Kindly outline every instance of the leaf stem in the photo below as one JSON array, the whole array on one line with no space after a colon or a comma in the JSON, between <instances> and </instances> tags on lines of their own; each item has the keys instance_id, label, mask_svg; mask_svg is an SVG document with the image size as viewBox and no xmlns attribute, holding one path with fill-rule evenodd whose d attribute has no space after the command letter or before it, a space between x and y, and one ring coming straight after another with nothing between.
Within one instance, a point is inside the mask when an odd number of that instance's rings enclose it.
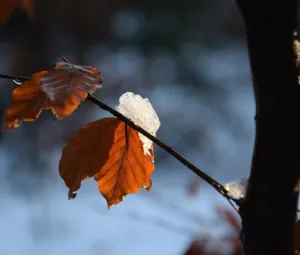
<instances>
[{"instance_id":1,"label":"leaf stem","mask_svg":"<svg viewBox=\"0 0 300 255\"><path fill-rule=\"evenodd\" d=\"M90 94L89 94L86 99L99 107L104 110L110 112L114 116L125 123L132 128L138 131L157 145L171 155L181 163L209 184L215 189L224 197L225 197L234 209L237 210L231 202L232 201L239 205L240 201L231 197L228 193L224 186L201 170L201 169L197 167L177 152L172 148L163 142L159 139L152 135L116 110L109 106ZM7 79L22 81L27 81L28 77L17 76L13 76L4 74L0 74L0 78Z\"/></svg>"}]
</instances>

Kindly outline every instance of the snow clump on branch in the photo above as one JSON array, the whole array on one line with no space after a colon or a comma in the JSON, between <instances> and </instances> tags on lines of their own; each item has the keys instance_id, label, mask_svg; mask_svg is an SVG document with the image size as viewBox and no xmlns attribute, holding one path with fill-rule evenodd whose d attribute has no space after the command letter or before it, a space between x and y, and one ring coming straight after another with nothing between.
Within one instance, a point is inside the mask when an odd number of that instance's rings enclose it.
<instances>
[{"instance_id":1,"label":"snow clump on branch","mask_svg":"<svg viewBox=\"0 0 300 255\"><path fill-rule=\"evenodd\" d=\"M248 182L248 179L246 178L242 178L240 181L236 182L230 182L224 185L225 189L228 191L228 195L233 198L236 199L241 199L245 197L246 193L247 186Z\"/></svg>"},{"instance_id":2,"label":"snow clump on branch","mask_svg":"<svg viewBox=\"0 0 300 255\"><path fill-rule=\"evenodd\" d=\"M126 92L121 96L119 100L119 104L116 108L116 110L132 121L139 126L154 136L156 136L156 133L160 126L160 121L154 109L148 99L149 98L143 98L139 95L137 95L131 92ZM149 149L150 151L153 142L139 132L139 136L142 142L145 155L150 154Z\"/></svg>"}]
</instances>

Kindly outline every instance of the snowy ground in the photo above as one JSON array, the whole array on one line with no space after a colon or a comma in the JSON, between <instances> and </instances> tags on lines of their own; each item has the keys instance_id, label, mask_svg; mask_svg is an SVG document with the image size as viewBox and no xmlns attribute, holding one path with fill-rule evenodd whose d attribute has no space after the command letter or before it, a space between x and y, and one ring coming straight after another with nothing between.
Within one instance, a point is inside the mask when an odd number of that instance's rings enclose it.
<instances>
[{"instance_id":1,"label":"snowy ground","mask_svg":"<svg viewBox=\"0 0 300 255\"><path fill-rule=\"evenodd\" d=\"M191 179L185 177L183 169L181 174L175 174L176 178L169 185L166 178L154 178L153 192L149 194L142 192L136 195L128 196L124 202L108 211L104 200L97 191L97 187L93 180L85 182L76 199L72 201L67 201L67 191L62 182L48 187L46 192L33 200L25 201L2 192L0 213L1 221L0 241L1 240L0 254L14 255L21 254L45 254L49 255L78 254L112 254L126 254L130 255L141 254L179 254L197 233L207 232L214 234L221 229L218 226L218 217L215 211L218 206L223 205L227 206L226 202L216 192L206 189L201 189L198 198L188 198L184 188Z\"/></svg>"}]
</instances>

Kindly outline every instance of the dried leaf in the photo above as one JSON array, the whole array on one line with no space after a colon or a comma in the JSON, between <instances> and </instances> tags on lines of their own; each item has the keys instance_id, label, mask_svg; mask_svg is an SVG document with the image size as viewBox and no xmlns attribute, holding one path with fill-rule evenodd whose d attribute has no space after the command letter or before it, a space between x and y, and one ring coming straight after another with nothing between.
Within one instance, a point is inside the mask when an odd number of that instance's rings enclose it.
<instances>
[{"instance_id":1,"label":"dried leaf","mask_svg":"<svg viewBox=\"0 0 300 255\"><path fill-rule=\"evenodd\" d=\"M119 124L116 118L104 118L88 124L80 128L80 130L70 138L68 144L63 149L61 159L59 163L59 171L60 175L64 180L67 187L73 192L79 189L83 180L94 176L98 172L108 159L109 153L113 143L115 130Z\"/></svg>"},{"instance_id":2,"label":"dried leaf","mask_svg":"<svg viewBox=\"0 0 300 255\"><path fill-rule=\"evenodd\" d=\"M145 156L147 157L148 161L152 163L154 167L154 150L153 143L152 145L148 152ZM149 192L150 192L152 185L152 179L150 178L149 180L145 182L144 186L144 190L145 189ZM140 136L139 137L140 139Z\"/></svg>"},{"instance_id":3,"label":"dried leaf","mask_svg":"<svg viewBox=\"0 0 300 255\"><path fill-rule=\"evenodd\" d=\"M241 231L241 225L239 220L236 216L236 212L235 214L233 211L226 209L220 209L219 212L224 219L225 220L229 223L232 228L238 233Z\"/></svg>"},{"instance_id":4,"label":"dried leaf","mask_svg":"<svg viewBox=\"0 0 300 255\"><path fill-rule=\"evenodd\" d=\"M26 81L14 90L13 89L11 106L6 112L6 125L5 129L10 129L18 127L22 121L32 121L38 118L40 112L44 109L51 109L54 115L60 120L72 114L78 107L81 101L85 100L88 94L93 92L102 86L102 77L100 71L95 67L90 67L75 65L63 62L59 62L51 69L47 71L42 71L34 74Z\"/></svg>"},{"instance_id":5,"label":"dried leaf","mask_svg":"<svg viewBox=\"0 0 300 255\"><path fill-rule=\"evenodd\" d=\"M1 1L0 14L0 23L5 23L9 18L13 12L16 8L19 8L23 10L31 17L33 16L34 9L34 5L32 0L3 0Z\"/></svg>"},{"instance_id":6,"label":"dried leaf","mask_svg":"<svg viewBox=\"0 0 300 255\"><path fill-rule=\"evenodd\" d=\"M221 255L223 254L218 252L212 251L208 251L206 248L207 243L210 241L209 238L204 236L202 240L200 239L195 240L192 242L188 248L184 253L184 255Z\"/></svg>"},{"instance_id":7,"label":"dried leaf","mask_svg":"<svg viewBox=\"0 0 300 255\"><path fill-rule=\"evenodd\" d=\"M243 253L243 249L242 244L240 238L241 224L239 219L237 216L237 214L230 210L226 209L221 210L220 209L219 212L224 220L229 223L229 224L232 228L234 230L235 234L226 237L222 240L227 240L228 243L231 243L233 250L233 255L242 255Z\"/></svg>"},{"instance_id":8,"label":"dried leaf","mask_svg":"<svg viewBox=\"0 0 300 255\"><path fill-rule=\"evenodd\" d=\"M295 225L295 248L294 246L295 250L296 250L300 251L300 220L298 220Z\"/></svg>"},{"instance_id":9,"label":"dried leaf","mask_svg":"<svg viewBox=\"0 0 300 255\"><path fill-rule=\"evenodd\" d=\"M5 23L8 19L9 17L12 13L15 7L14 3L10 0L6 0L1 3L0 14L0 23Z\"/></svg>"},{"instance_id":10,"label":"dried leaf","mask_svg":"<svg viewBox=\"0 0 300 255\"><path fill-rule=\"evenodd\" d=\"M25 10L28 15L28 16L32 18L34 15L34 1L32 0L16 0L17 3L19 7L20 8L24 10Z\"/></svg>"},{"instance_id":11,"label":"dried leaf","mask_svg":"<svg viewBox=\"0 0 300 255\"><path fill-rule=\"evenodd\" d=\"M209 234L204 234L196 238L189 246L187 250L183 255L220 255L225 254L222 248L223 245L229 246L232 249L230 254L237 255L243 255L243 249L240 238L240 234L241 228L239 220L233 212L226 209L220 209L219 212L224 220L231 225L234 231L233 235L227 235L222 238L218 239L212 238ZM217 249L217 251L210 251L207 249L212 242Z\"/></svg>"},{"instance_id":12,"label":"dried leaf","mask_svg":"<svg viewBox=\"0 0 300 255\"><path fill-rule=\"evenodd\" d=\"M42 71L37 73L36 73L21 85L14 89L12 93L12 99L10 107L6 111L6 115L5 128L6 130L16 128L19 126L22 121L28 121L26 122L32 121L37 119L43 109L49 109L50 105L50 101L46 97L40 88L40 78L48 72L46 71Z\"/></svg>"},{"instance_id":13,"label":"dried leaf","mask_svg":"<svg viewBox=\"0 0 300 255\"><path fill-rule=\"evenodd\" d=\"M73 192L79 189L82 181L93 176L98 183L99 192L106 198L109 207L122 201L126 195L134 193L143 187L150 191L151 185L151 175L155 168L153 163L154 159L153 152L149 151L151 155L145 156L142 144L137 131L131 128L124 123L115 118L104 118L84 126L72 137L67 145L63 150L59 168L59 173L64 180L67 187Z\"/></svg>"},{"instance_id":14,"label":"dried leaf","mask_svg":"<svg viewBox=\"0 0 300 255\"><path fill-rule=\"evenodd\" d=\"M101 169L101 171L94 176L99 185L99 190L106 199L109 207L114 204L117 204L123 200L125 195L134 193L146 185L152 184L150 179L151 175L154 170L154 164L149 161L149 157L146 157L137 131L131 128L120 121L115 133L114 142L111 148L108 159Z\"/></svg>"},{"instance_id":15,"label":"dried leaf","mask_svg":"<svg viewBox=\"0 0 300 255\"><path fill-rule=\"evenodd\" d=\"M184 255L203 255L207 254L205 247L205 245L206 239L202 240L194 240L190 245L186 251L185 250Z\"/></svg>"},{"instance_id":16,"label":"dried leaf","mask_svg":"<svg viewBox=\"0 0 300 255\"><path fill-rule=\"evenodd\" d=\"M94 93L97 89L102 87L102 77L100 72L97 67L91 66L84 66L76 65L64 62L59 62L50 70L49 70L47 74L41 78L41 88L49 98L51 101L51 106L52 112L56 115L58 119L62 119L68 116L76 110L79 105L81 101L85 100L89 93Z\"/></svg>"},{"instance_id":17,"label":"dried leaf","mask_svg":"<svg viewBox=\"0 0 300 255\"><path fill-rule=\"evenodd\" d=\"M188 183L187 190L187 194L191 197L195 197L197 194L199 190L200 186L200 179L198 178L193 178L189 184Z\"/></svg>"}]
</instances>

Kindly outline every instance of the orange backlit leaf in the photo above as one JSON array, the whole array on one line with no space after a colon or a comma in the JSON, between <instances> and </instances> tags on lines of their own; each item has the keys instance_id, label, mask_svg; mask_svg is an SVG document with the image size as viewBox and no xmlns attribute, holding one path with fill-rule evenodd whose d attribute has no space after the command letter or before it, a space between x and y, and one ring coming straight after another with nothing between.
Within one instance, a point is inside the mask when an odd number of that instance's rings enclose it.
<instances>
[{"instance_id":1,"label":"orange backlit leaf","mask_svg":"<svg viewBox=\"0 0 300 255\"><path fill-rule=\"evenodd\" d=\"M109 157L105 164L101 168L100 172L95 174L94 178L98 183L99 191L106 199L109 207L122 201L127 194L135 193L143 187L147 187L149 189L151 186L151 175L155 169L154 165L144 153L143 147L137 131L131 128L119 120L119 124L115 131L114 141L109 153Z\"/></svg>"},{"instance_id":2,"label":"orange backlit leaf","mask_svg":"<svg viewBox=\"0 0 300 255\"><path fill-rule=\"evenodd\" d=\"M148 152L145 156L147 157L148 161L152 163L154 166L154 150L153 143L152 145ZM144 188L149 192L150 192L152 185L152 180L151 178L146 182L145 183Z\"/></svg>"},{"instance_id":3,"label":"orange backlit leaf","mask_svg":"<svg viewBox=\"0 0 300 255\"><path fill-rule=\"evenodd\" d=\"M228 248L231 247L231 253L229 254L236 255L243 255L243 249L242 244L240 238L240 233L241 229L240 222L236 215L233 212L226 209L223 209L219 211L222 217L226 222L230 224L235 233L227 235L222 238L216 239L208 234L204 234L200 235L194 240L190 244L184 254L185 255L219 255L228 254L228 250L224 252L223 248L224 243ZM216 249L212 250L209 246L214 243Z\"/></svg>"},{"instance_id":4,"label":"orange backlit leaf","mask_svg":"<svg viewBox=\"0 0 300 255\"><path fill-rule=\"evenodd\" d=\"M67 145L63 150L59 168L59 173L64 180L67 187L73 192L79 189L82 181L93 176L97 182L100 193L104 196L107 201L109 207L122 201L127 194L131 194L136 192L143 187L150 190L152 184L151 179L151 175L154 170L154 163L153 148L149 151L149 155L145 156L142 144L137 131L131 128L116 118L104 118L84 126L72 137Z\"/></svg>"},{"instance_id":5,"label":"orange backlit leaf","mask_svg":"<svg viewBox=\"0 0 300 255\"><path fill-rule=\"evenodd\" d=\"M205 238L202 239L204 240L195 240L193 241L185 252L184 255L221 255L220 253L212 252L208 252L206 248L206 242L208 242L209 241Z\"/></svg>"},{"instance_id":6,"label":"orange backlit leaf","mask_svg":"<svg viewBox=\"0 0 300 255\"><path fill-rule=\"evenodd\" d=\"M8 19L9 17L12 13L15 8L15 3L13 1L9 0L6 0L1 2L0 15L0 23L5 23Z\"/></svg>"},{"instance_id":7,"label":"orange backlit leaf","mask_svg":"<svg viewBox=\"0 0 300 255\"><path fill-rule=\"evenodd\" d=\"M21 85L14 89L12 93L12 98L10 107L6 111L6 115L5 128L6 130L16 128L19 126L22 121L27 121L27 122L36 120L40 114L43 109L50 109L50 102L43 93L40 88L40 84L39 82L41 77L47 73L47 71L42 71L37 73L36 73Z\"/></svg>"},{"instance_id":8,"label":"orange backlit leaf","mask_svg":"<svg viewBox=\"0 0 300 255\"><path fill-rule=\"evenodd\" d=\"M32 0L2 0L0 6L0 23L5 23L9 18L13 12L16 8L19 8L23 10L31 17L33 17L34 11L34 5Z\"/></svg>"},{"instance_id":9,"label":"orange backlit leaf","mask_svg":"<svg viewBox=\"0 0 300 255\"><path fill-rule=\"evenodd\" d=\"M198 178L193 178L189 184L188 183L187 190L187 194L191 197L195 197L198 193L200 186L200 179Z\"/></svg>"},{"instance_id":10,"label":"orange backlit leaf","mask_svg":"<svg viewBox=\"0 0 300 255\"><path fill-rule=\"evenodd\" d=\"M294 241L295 250L300 251L300 220L298 220L295 225L295 243Z\"/></svg>"},{"instance_id":11,"label":"orange backlit leaf","mask_svg":"<svg viewBox=\"0 0 300 255\"><path fill-rule=\"evenodd\" d=\"M10 129L18 127L22 121L31 121L36 120L43 109L50 109L56 117L60 120L72 114L78 107L81 101L85 100L89 93L95 92L98 88L102 87L102 77L100 71L95 67L73 65L69 63L60 62L47 71L42 71L34 74L26 81L14 90L13 89L11 106L6 112L6 124L5 129Z\"/></svg>"},{"instance_id":12,"label":"orange backlit leaf","mask_svg":"<svg viewBox=\"0 0 300 255\"><path fill-rule=\"evenodd\" d=\"M59 62L50 70L49 70L47 74L41 78L41 88L51 101L51 108L52 112L56 115L58 119L62 119L70 115L73 111L77 109L81 101L85 100L89 93L94 93L97 89L102 87L102 76L100 71L96 67L92 66L84 66L76 65L64 62Z\"/></svg>"},{"instance_id":13,"label":"orange backlit leaf","mask_svg":"<svg viewBox=\"0 0 300 255\"><path fill-rule=\"evenodd\" d=\"M70 138L68 144L63 149L61 159L59 163L59 174L64 180L67 187L68 187L72 193L79 189L83 180L94 176L98 172L108 159L110 149L111 149L114 139L114 133L119 123L116 118L104 118L88 124L80 128L80 130Z\"/></svg>"},{"instance_id":14,"label":"orange backlit leaf","mask_svg":"<svg viewBox=\"0 0 300 255\"><path fill-rule=\"evenodd\" d=\"M26 12L29 16L30 17L32 18L34 15L34 1L32 0L14 0L17 2L17 6L22 9L26 11Z\"/></svg>"}]
</instances>

